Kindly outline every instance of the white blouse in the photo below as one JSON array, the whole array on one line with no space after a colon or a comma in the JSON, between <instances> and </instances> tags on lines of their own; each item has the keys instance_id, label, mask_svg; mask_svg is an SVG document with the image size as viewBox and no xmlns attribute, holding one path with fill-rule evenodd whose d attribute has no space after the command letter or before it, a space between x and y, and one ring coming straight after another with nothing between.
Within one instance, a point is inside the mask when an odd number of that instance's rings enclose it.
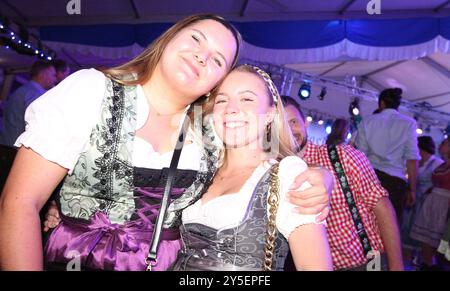
<instances>
[{"instance_id":1,"label":"white blouse","mask_svg":"<svg viewBox=\"0 0 450 291\"><path fill-rule=\"evenodd\" d=\"M87 69L75 72L60 83L30 104L25 113L26 128L24 133L20 135L15 144L16 147L24 146L32 149L46 159L56 163L72 172L79 158L80 154L86 150L89 145L90 135L100 116L102 102L105 95L106 76L100 71L93 69ZM159 153L154 150L151 144L136 135L134 142L132 160L133 166L158 169L169 166L173 152ZM178 168L185 169L199 170L201 154L199 144L195 142L194 133L189 130L181 155ZM143 90L142 86L137 85L137 119L136 130L145 125L150 109L149 104Z\"/></svg>"},{"instance_id":2,"label":"white blouse","mask_svg":"<svg viewBox=\"0 0 450 291\"><path fill-rule=\"evenodd\" d=\"M183 210L182 215L183 224L194 223L202 224L218 230L230 228L237 226L244 220L249 203L256 185L273 163L265 162L256 168L250 177L244 184L238 193L222 195L203 204L202 198L192 205ZM299 226L314 223L317 215L308 215L300 214L295 211L296 206L288 201L286 195L296 176L308 169L306 163L298 157L294 156L284 158L279 164L280 196L280 202L278 208L276 219L276 227L285 238L289 238L290 234ZM307 181L298 189L302 190L311 186Z\"/></svg>"}]
</instances>

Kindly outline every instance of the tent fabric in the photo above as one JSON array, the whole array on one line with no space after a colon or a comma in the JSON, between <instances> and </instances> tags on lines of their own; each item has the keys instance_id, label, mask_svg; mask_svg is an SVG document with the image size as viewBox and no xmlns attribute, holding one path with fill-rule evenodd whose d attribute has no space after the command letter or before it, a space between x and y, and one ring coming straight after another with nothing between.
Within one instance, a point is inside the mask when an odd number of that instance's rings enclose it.
<instances>
[{"instance_id":1,"label":"tent fabric","mask_svg":"<svg viewBox=\"0 0 450 291\"><path fill-rule=\"evenodd\" d=\"M324 62L337 60L343 57L355 58L372 61L385 61L406 60L415 59L439 52L446 53L450 52L450 41L440 36L427 42L415 45L395 47L376 47L363 45L344 40L339 43L329 46L311 49L289 50L280 50L260 48L247 43L244 44L243 49L242 56L262 62L268 62L276 64L305 63Z\"/></svg>"},{"instance_id":2,"label":"tent fabric","mask_svg":"<svg viewBox=\"0 0 450 291\"><path fill-rule=\"evenodd\" d=\"M111 59L113 60L118 59L131 58L137 56L144 48L137 44L127 46L119 47L107 47L87 45L77 44L70 44L63 42L59 42L49 41L45 44L54 50L57 51L63 50L69 53L73 54L77 56L82 55L86 56L90 58L103 59Z\"/></svg>"},{"instance_id":3,"label":"tent fabric","mask_svg":"<svg viewBox=\"0 0 450 291\"><path fill-rule=\"evenodd\" d=\"M265 61L280 64L298 62L322 62L337 59L344 56L368 60L396 60L413 59L439 52L445 53L450 52L450 17L446 18L426 18L383 20L348 20L314 21L310 20L294 21L236 22L234 24L242 34L244 41L243 56L259 61ZM59 26L41 27L40 32L41 38L54 49L68 43L72 44L69 49L80 52L88 51L100 57L115 56L134 56L151 42L171 25L170 23L150 23L148 24L119 24L75 26Z\"/></svg>"},{"instance_id":4,"label":"tent fabric","mask_svg":"<svg viewBox=\"0 0 450 291\"><path fill-rule=\"evenodd\" d=\"M358 44L345 40L333 45L318 48L304 49L288 49L282 50L261 48L244 42L242 48L241 57L251 59L256 61L277 64L327 62L325 61L336 60L342 57L347 57L373 61L387 61L415 59L439 52L446 53L450 52L450 41L439 36L428 42L416 45L400 47L371 47ZM69 44L62 42L51 42L47 41L46 45L56 51L63 49L68 52L76 54L87 55L101 59L131 58L139 54L145 48L137 44L120 47L107 47L76 44Z\"/></svg>"}]
</instances>

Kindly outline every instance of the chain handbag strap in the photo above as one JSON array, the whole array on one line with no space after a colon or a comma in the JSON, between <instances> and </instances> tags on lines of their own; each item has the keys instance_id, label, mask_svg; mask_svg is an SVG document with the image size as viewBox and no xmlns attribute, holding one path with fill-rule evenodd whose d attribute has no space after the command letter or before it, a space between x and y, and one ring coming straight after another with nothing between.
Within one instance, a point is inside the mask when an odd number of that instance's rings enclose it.
<instances>
[{"instance_id":1,"label":"chain handbag strap","mask_svg":"<svg viewBox=\"0 0 450 291\"><path fill-rule=\"evenodd\" d=\"M273 260L275 247L275 242L277 237L276 218L280 197L279 194L279 180L278 176L279 164L277 164L272 167L270 174L268 205L269 203L269 218L267 228L265 250L265 256L263 270L266 271L271 271L272 267Z\"/></svg>"},{"instance_id":2,"label":"chain handbag strap","mask_svg":"<svg viewBox=\"0 0 450 291\"><path fill-rule=\"evenodd\" d=\"M359 212L352 192L349 186L348 180L344 171L342 164L341 164L336 146L332 145L327 147L330 160L336 174L337 174L340 185L345 197L345 199L349 208L351 216L357 231L364 253L367 259L369 253L372 249Z\"/></svg>"}]
</instances>

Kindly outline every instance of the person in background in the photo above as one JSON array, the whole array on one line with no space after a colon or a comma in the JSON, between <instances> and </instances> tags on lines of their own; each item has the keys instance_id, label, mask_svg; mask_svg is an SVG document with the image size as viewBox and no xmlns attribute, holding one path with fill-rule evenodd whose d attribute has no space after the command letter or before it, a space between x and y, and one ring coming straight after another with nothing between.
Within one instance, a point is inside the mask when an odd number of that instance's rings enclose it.
<instances>
[{"instance_id":1,"label":"person in background","mask_svg":"<svg viewBox=\"0 0 450 291\"><path fill-rule=\"evenodd\" d=\"M65 61L64 61L60 59L56 59L52 61L52 63L55 68L56 72L56 76L57 80L56 84L58 84L68 76L69 76L71 72L70 68Z\"/></svg>"},{"instance_id":2,"label":"person in background","mask_svg":"<svg viewBox=\"0 0 450 291\"><path fill-rule=\"evenodd\" d=\"M307 126L305 121L305 117L301 110L300 111L300 106L294 99L284 94L281 98L284 105L287 120L292 133L298 145L299 149L304 147L308 141L307 142L306 130Z\"/></svg>"},{"instance_id":3,"label":"person in background","mask_svg":"<svg viewBox=\"0 0 450 291\"><path fill-rule=\"evenodd\" d=\"M354 210L350 211L347 201L349 192L344 192L339 181L342 177L337 171L332 164L327 145L316 145L308 141L299 154L310 166L319 165L334 173L335 181L331 196L331 210L327 220L327 232L333 259L334 270L353 270L364 271L369 269L370 255L365 253L365 249L359 237L364 229L372 254L380 253L380 270L404 270L402 257L400 237L394 209L388 197L388 193L381 185L370 163L364 154L346 143L340 138L330 142L335 146L349 187L353 195L356 208L360 215L363 229L353 221ZM288 96L283 96L282 100L286 109L287 118L290 124L299 125L292 128L295 136L307 138L305 123L300 106L295 100ZM304 145L303 140L297 140L298 144ZM338 123L345 125L344 121Z\"/></svg>"},{"instance_id":4,"label":"person in background","mask_svg":"<svg viewBox=\"0 0 450 291\"><path fill-rule=\"evenodd\" d=\"M443 236L438 247L437 252L441 254L446 260L450 262L450 216L449 219L447 221ZM447 261L447 265L449 264Z\"/></svg>"},{"instance_id":5,"label":"person in background","mask_svg":"<svg viewBox=\"0 0 450 291\"><path fill-rule=\"evenodd\" d=\"M390 88L382 91L379 96L379 107L382 111L380 113L371 115L362 120L358 127L358 132L356 145L359 150L366 154L383 186L389 192L389 196L396 211L398 221L401 222L402 214L405 204L410 206L414 203L416 195L416 180L418 168L418 162L420 159L419 150L417 144L417 125L415 120L398 112L402 97L402 90L399 88ZM408 189L407 179L409 182L409 191Z\"/></svg>"},{"instance_id":6,"label":"person in background","mask_svg":"<svg viewBox=\"0 0 450 291\"><path fill-rule=\"evenodd\" d=\"M442 142L439 148L439 151L445 162L435 169L432 174L433 189L425 197L422 206L416 218L412 227L410 237L422 243L422 255L423 261L421 266L421 270L440 270L442 266L436 255L436 251L443 237L450 214L449 208L450 202L450 137Z\"/></svg>"},{"instance_id":7,"label":"person in background","mask_svg":"<svg viewBox=\"0 0 450 291\"><path fill-rule=\"evenodd\" d=\"M351 145L357 149L358 148L356 144L356 142L358 138L358 131L357 129L353 131L349 143ZM382 110L383 109L377 108L371 113L374 114L379 114Z\"/></svg>"},{"instance_id":8,"label":"person in background","mask_svg":"<svg viewBox=\"0 0 450 291\"><path fill-rule=\"evenodd\" d=\"M4 105L3 128L0 134L0 144L9 146L13 146L16 140L25 130L25 112L28 106L35 100L56 84L56 72L52 63L46 61L38 60L32 65L30 73L31 75L31 80L20 87L10 95L7 98Z\"/></svg>"},{"instance_id":9,"label":"person in background","mask_svg":"<svg viewBox=\"0 0 450 291\"><path fill-rule=\"evenodd\" d=\"M430 136L420 136L418 139L418 145L421 157L418 170L417 181L416 203L410 208L405 209L401 226L402 238L405 259L412 262L413 264L418 265L419 256L418 255L420 247L419 243L409 237L410 231L416 217L422 206L425 193L429 191L433 187L432 180L432 174L435 169L444 162L443 160L436 156L435 157L436 147L434 141Z\"/></svg>"},{"instance_id":10,"label":"person in background","mask_svg":"<svg viewBox=\"0 0 450 291\"><path fill-rule=\"evenodd\" d=\"M326 142L327 145L337 145L346 142L348 133L349 133L350 128L350 124L348 120L342 119L336 119L333 124L331 132L328 136Z\"/></svg>"}]
</instances>

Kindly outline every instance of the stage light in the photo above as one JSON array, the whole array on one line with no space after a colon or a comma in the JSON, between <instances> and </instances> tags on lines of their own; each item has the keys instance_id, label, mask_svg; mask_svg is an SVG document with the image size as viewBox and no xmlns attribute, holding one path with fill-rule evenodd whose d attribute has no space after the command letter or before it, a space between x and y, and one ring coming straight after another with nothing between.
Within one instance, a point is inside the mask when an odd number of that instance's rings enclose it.
<instances>
[{"instance_id":1,"label":"stage light","mask_svg":"<svg viewBox=\"0 0 450 291\"><path fill-rule=\"evenodd\" d=\"M49 56L48 55L47 60L51 61L53 59Z\"/></svg>"},{"instance_id":2,"label":"stage light","mask_svg":"<svg viewBox=\"0 0 450 291\"><path fill-rule=\"evenodd\" d=\"M360 114L359 105L359 98L356 98L350 103L349 108L349 114L353 116L358 116Z\"/></svg>"},{"instance_id":3,"label":"stage light","mask_svg":"<svg viewBox=\"0 0 450 291\"><path fill-rule=\"evenodd\" d=\"M347 136L347 140L350 140L352 138L352 134L350 131Z\"/></svg>"},{"instance_id":4,"label":"stage light","mask_svg":"<svg viewBox=\"0 0 450 291\"><path fill-rule=\"evenodd\" d=\"M417 128L416 131L418 135L422 135L423 134L423 130L421 128Z\"/></svg>"},{"instance_id":5,"label":"stage light","mask_svg":"<svg viewBox=\"0 0 450 291\"><path fill-rule=\"evenodd\" d=\"M316 97L320 100L323 101L325 97L325 96L327 93L327 89L326 87L322 87L322 88L319 95Z\"/></svg>"},{"instance_id":6,"label":"stage light","mask_svg":"<svg viewBox=\"0 0 450 291\"><path fill-rule=\"evenodd\" d=\"M309 98L311 93L311 85L309 83L305 82L300 86L299 90L298 95L300 98L300 99L305 100Z\"/></svg>"},{"instance_id":7,"label":"stage light","mask_svg":"<svg viewBox=\"0 0 450 291\"><path fill-rule=\"evenodd\" d=\"M323 125L324 123L325 122L321 119L318 120L318 125Z\"/></svg>"},{"instance_id":8,"label":"stage light","mask_svg":"<svg viewBox=\"0 0 450 291\"><path fill-rule=\"evenodd\" d=\"M313 117L311 116L307 116L306 119L308 122L312 122L313 121Z\"/></svg>"},{"instance_id":9,"label":"stage light","mask_svg":"<svg viewBox=\"0 0 450 291\"><path fill-rule=\"evenodd\" d=\"M331 119L327 119L324 124L325 124L325 130L327 134L330 134L332 130L332 125L333 127L334 121Z\"/></svg>"}]
</instances>

